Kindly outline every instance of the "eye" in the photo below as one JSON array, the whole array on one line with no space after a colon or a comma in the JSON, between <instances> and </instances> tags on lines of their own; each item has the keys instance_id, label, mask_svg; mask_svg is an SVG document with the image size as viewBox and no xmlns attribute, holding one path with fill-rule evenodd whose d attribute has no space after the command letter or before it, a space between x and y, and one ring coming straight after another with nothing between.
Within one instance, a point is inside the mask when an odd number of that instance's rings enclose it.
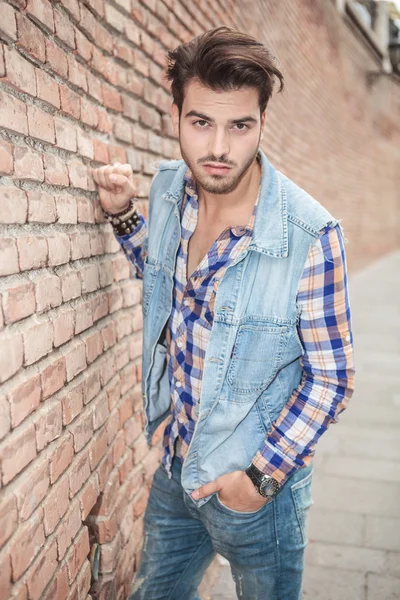
<instances>
[{"instance_id":1,"label":"eye","mask_svg":"<svg viewBox=\"0 0 400 600\"><path fill-rule=\"evenodd\" d=\"M238 123L233 126L239 128L238 131L245 131L250 128L244 123Z\"/></svg>"},{"instance_id":2,"label":"eye","mask_svg":"<svg viewBox=\"0 0 400 600\"><path fill-rule=\"evenodd\" d=\"M196 121L194 123L192 123L200 128L206 128L202 125L200 125L200 123L203 124L208 125L208 122L202 119Z\"/></svg>"}]
</instances>

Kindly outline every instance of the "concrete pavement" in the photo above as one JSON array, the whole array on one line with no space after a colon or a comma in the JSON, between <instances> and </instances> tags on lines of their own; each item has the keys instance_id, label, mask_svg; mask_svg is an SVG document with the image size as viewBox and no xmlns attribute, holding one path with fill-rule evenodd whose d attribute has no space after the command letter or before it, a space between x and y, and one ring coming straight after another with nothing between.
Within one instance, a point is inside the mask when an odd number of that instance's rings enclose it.
<instances>
[{"instance_id":1,"label":"concrete pavement","mask_svg":"<svg viewBox=\"0 0 400 600\"><path fill-rule=\"evenodd\" d=\"M339 422L329 428L319 442L314 459L313 497L314 502L309 515L309 544L306 550L306 564L304 577L303 600L400 600L400 251L386 256L349 278L349 290L354 334L356 371L355 390L348 407L339 418ZM228 563L219 557L223 567L210 599L215 600L236 600L236 594Z\"/></svg>"}]
</instances>

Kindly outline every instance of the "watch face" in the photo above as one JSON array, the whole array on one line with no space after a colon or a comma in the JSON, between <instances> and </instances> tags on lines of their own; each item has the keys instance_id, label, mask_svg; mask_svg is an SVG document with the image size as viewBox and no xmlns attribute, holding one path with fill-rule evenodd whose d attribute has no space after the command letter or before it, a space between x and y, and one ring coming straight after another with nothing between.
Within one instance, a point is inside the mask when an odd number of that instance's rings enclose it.
<instances>
[{"instance_id":1,"label":"watch face","mask_svg":"<svg viewBox=\"0 0 400 600\"><path fill-rule=\"evenodd\" d=\"M260 492L263 496L267 497L271 497L274 496L278 488L277 482L271 477L263 479L263 480L260 484Z\"/></svg>"}]
</instances>

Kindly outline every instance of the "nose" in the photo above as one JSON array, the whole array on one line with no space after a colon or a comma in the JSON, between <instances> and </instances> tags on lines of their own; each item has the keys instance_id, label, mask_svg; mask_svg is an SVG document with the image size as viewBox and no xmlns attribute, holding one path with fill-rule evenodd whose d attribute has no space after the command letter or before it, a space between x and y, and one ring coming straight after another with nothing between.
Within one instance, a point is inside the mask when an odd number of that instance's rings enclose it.
<instances>
[{"instance_id":1,"label":"nose","mask_svg":"<svg viewBox=\"0 0 400 600\"><path fill-rule=\"evenodd\" d=\"M210 155L214 156L218 161L223 155L228 155L230 151L230 147L229 134L223 128L219 129L215 128L213 135L211 138L209 151Z\"/></svg>"}]
</instances>

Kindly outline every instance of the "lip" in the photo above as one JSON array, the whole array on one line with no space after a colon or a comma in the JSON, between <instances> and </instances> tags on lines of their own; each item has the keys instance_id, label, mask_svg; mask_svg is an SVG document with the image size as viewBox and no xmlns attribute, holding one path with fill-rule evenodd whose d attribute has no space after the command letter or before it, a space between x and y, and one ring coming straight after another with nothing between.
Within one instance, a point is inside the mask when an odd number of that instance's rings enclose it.
<instances>
[{"instance_id":1,"label":"lip","mask_svg":"<svg viewBox=\"0 0 400 600\"><path fill-rule=\"evenodd\" d=\"M205 164L204 167L206 171L210 174L221 174L223 175L228 173L231 169L230 167L223 165L216 166L211 164Z\"/></svg>"}]
</instances>

